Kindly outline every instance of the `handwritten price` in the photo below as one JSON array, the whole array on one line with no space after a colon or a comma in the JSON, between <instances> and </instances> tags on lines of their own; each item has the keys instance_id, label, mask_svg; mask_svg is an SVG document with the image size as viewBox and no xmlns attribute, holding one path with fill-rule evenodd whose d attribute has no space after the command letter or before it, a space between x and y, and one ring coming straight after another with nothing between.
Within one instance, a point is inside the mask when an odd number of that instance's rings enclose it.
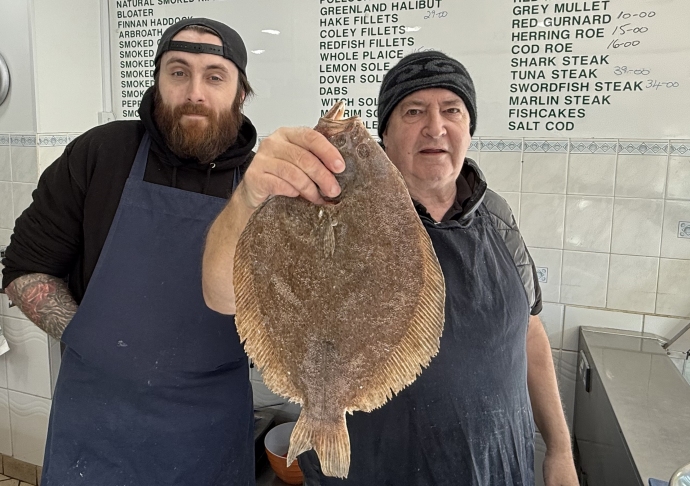
<instances>
[{"instance_id":1,"label":"handwritten price","mask_svg":"<svg viewBox=\"0 0 690 486\"><path fill-rule=\"evenodd\" d=\"M614 74L619 75L641 75L646 76L650 74L650 70L645 68L638 69L630 68L626 66L616 66L614 70Z\"/></svg>"},{"instance_id":2,"label":"handwritten price","mask_svg":"<svg viewBox=\"0 0 690 486\"><path fill-rule=\"evenodd\" d=\"M614 30L611 35L624 35L627 33L643 34L648 32L648 28L644 26L640 27L627 27L631 25L630 22L619 26L616 26Z\"/></svg>"},{"instance_id":3,"label":"handwritten price","mask_svg":"<svg viewBox=\"0 0 690 486\"><path fill-rule=\"evenodd\" d=\"M647 89L653 89L657 90L660 88L675 88L679 87L679 82L671 81L667 82L663 81L652 80L648 80L648 84L644 87Z\"/></svg>"},{"instance_id":4,"label":"handwritten price","mask_svg":"<svg viewBox=\"0 0 690 486\"><path fill-rule=\"evenodd\" d=\"M628 19L632 17L645 18L651 18L655 16L656 14L654 11L644 12L635 13L635 14L628 13L621 11L618 16L617 19L624 19L624 20Z\"/></svg>"},{"instance_id":5,"label":"handwritten price","mask_svg":"<svg viewBox=\"0 0 690 486\"><path fill-rule=\"evenodd\" d=\"M448 16L448 12L446 11L440 11L430 10L432 11L427 11L426 16L425 14L424 19L435 18L444 18Z\"/></svg>"},{"instance_id":6,"label":"handwritten price","mask_svg":"<svg viewBox=\"0 0 690 486\"><path fill-rule=\"evenodd\" d=\"M620 40L619 39L615 39L611 41L611 42L607 47L607 49L614 48L614 49L621 48L635 47L641 44L639 40L629 41L620 42Z\"/></svg>"}]
</instances>

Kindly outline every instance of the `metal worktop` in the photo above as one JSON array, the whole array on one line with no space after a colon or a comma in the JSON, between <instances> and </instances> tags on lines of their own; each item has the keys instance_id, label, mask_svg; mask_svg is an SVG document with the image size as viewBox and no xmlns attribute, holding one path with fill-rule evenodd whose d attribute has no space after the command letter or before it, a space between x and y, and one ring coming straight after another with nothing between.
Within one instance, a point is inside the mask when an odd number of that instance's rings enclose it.
<instances>
[{"instance_id":1,"label":"metal worktop","mask_svg":"<svg viewBox=\"0 0 690 486\"><path fill-rule=\"evenodd\" d=\"M611 468L622 467L616 462L626 455L638 473L637 484L647 485L649 478L668 480L678 468L690 462L690 386L669 358L655 335L594 328L581 328L576 391L575 434L581 454L584 446L586 450L583 457L592 463L599 461L597 474L610 474ZM584 378L583 355L588 362L592 374L588 392ZM602 406L602 400L593 401L597 395L606 398L606 404ZM622 438L610 439L615 434Z\"/></svg>"}]
</instances>

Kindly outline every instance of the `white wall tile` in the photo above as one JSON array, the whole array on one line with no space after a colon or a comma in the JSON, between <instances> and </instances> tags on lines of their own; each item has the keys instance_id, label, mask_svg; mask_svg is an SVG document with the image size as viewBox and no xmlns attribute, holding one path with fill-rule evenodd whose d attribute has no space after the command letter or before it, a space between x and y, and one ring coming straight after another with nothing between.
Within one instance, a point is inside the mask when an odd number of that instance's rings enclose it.
<instances>
[{"instance_id":1,"label":"white wall tile","mask_svg":"<svg viewBox=\"0 0 690 486\"><path fill-rule=\"evenodd\" d=\"M2 301L1 310L2 314L6 316L11 317L18 319L22 319L26 320L26 316L21 312L17 306L9 307L9 300L6 294L0 294L0 300Z\"/></svg>"},{"instance_id":2,"label":"white wall tile","mask_svg":"<svg viewBox=\"0 0 690 486\"><path fill-rule=\"evenodd\" d=\"M11 428L9 398L8 390L0 387L0 454L12 456Z\"/></svg>"},{"instance_id":3,"label":"white wall tile","mask_svg":"<svg viewBox=\"0 0 690 486\"><path fill-rule=\"evenodd\" d=\"M6 358L6 354L2 354L4 355L0 355L0 388L7 388L8 384L7 383L7 371ZM4 318L0 316L0 320L3 324L3 330L4 328Z\"/></svg>"},{"instance_id":4,"label":"white wall tile","mask_svg":"<svg viewBox=\"0 0 690 486\"><path fill-rule=\"evenodd\" d=\"M0 181L11 181L12 179L11 163L10 152L10 146L0 146Z\"/></svg>"},{"instance_id":5,"label":"white wall tile","mask_svg":"<svg viewBox=\"0 0 690 486\"><path fill-rule=\"evenodd\" d=\"M554 365L554 368L557 378L560 371L560 362L561 350L559 349L553 349L553 347L551 351L552 353L552 357Z\"/></svg>"},{"instance_id":6,"label":"white wall tile","mask_svg":"<svg viewBox=\"0 0 690 486\"><path fill-rule=\"evenodd\" d=\"M572 430L574 413L575 397L575 384L577 373L577 352L562 351L561 355L559 375L558 383L567 423L569 430Z\"/></svg>"},{"instance_id":7,"label":"white wall tile","mask_svg":"<svg viewBox=\"0 0 690 486\"><path fill-rule=\"evenodd\" d=\"M664 219L661 249L661 256L667 258L675 258L690 259L690 218L690 201L666 201L664 211ZM679 237L681 222L685 223L685 229L683 232L687 237Z\"/></svg>"},{"instance_id":8,"label":"white wall tile","mask_svg":"<svg viewBox=\"0 0 690 486\"><path fill-rule=\"evenodd\" d=\"M50 399L52 395L47 335L35 325L28 321L5 317L5 334L11 350L6 353L8 388L17 391Z\"/></svg>"},{"instance_id":9,"label":"white wall tile","mask_svg":"<svg viewBox=\"0 0 690 486\"><path fill-rule=\"evenodd\" d=\"M668 156L648 155L618 155L615 196L643 198L654 198L663 198L666 178Z\"/></svg>"},{"instance_id":10,"label":"white wall tile","mask_svg":"<svg viewBox=\"0 0 690 486\"><path fill-rule=\"evenodd\" d=\"M38 177L37 150L35 146L30 147L16 146L11 146L12 178L14 182L37 183Z\"/></svg>"},{"instance_id":11,"label":"white wall tile","mask_svg":"<svg viewBox=\"0 0 690 486\"><path fill-rule=\"evenodd\" d=\"M562 250L538 248L528 248L538 270L545 268L546 272L544 276L546 280L546 282L540 280L539 284L542 292L542 300L548 302L560 302L560 296L561 273L562 259Z\"/></svg>"},{"instance_id":12,"label":"white wall tile","mask_svg":"<svg viewBox=\"0 0 690 486\"><path fill-rule=\"evenodd\" d=\"M522 180L522 184L521 188L522 192L564 194L566 187L567 165L567 154L553 153L523 153Z\"/></svg>"},{"instance_id":13,"label":"white wall tile","mask_svg":"<svg viewBox=\"0 0 690 486\"><path fill-rule=\"evenodd\" d=\"M21 214L32 202L32 193L36 188L36 184L24 183L18 183L14 182L12 186L14 213L14 219L18 218Z\"/></svg>"},{"instance_id":14,"label":"white wall tile","mask_svg":"<svg viewBox=\"0 0 690 486\"><path fill-rule=\"evenodd\" d=\"M12 234L12 230L6 229L0 229L0 246L5 246L9 245L11 236ZM0 268L1 270L2 266L0 263Z\"/></svg>"},{"instance_id":15,"label":"white wall tile","mask_svg":"<svg viewBox=\"0 0 690 486\"><path fill-rule=\"evenodd\" d=\"M667 339L670 339L678 333L690 322L686 319L681 319L650 315L646 315L644 318L644 332L652 333Z\"/></svg>"},{"instance_id":16,"label":"white wall tile","mask_svg":"<svg viewBox=\"0 0 690 486\"><path fill-rule=\"evenodd\" d=\"M520 197L521 197L520 193L514 192L502 192L498 194L504 198L509 205L517 222L519 225L520 205Z\"/></svg>"},{"instance_id":17,"label":"white wall tile","mask_svg":"<svg viewBox=\"0 0 690 486\"><path fill-rule=\"evenodd\" d=\"M606 308L640 312L654 312L656 300L656 288L659 262L659 258L649 257L619 255L611 254L610 261Z\"/></svg>"},{"instance_id":18,"label":"white wall tile","mask_svg":"<svg viewBox=\"0 0 690 486\"><path fill-rule=\"evenodd\" d=\"M17 459L36 465L42 465L43 461L51 402L50 400L10 390L9 395L13 456Z\"/></svg>"},{"instance_id":19,"label":"white wall tile","mask_svg":"<svg viewBox=\"0 0 690 486\"><path fill-rule=\"evenodd\" d=\"M580 196L567 196L565 223L565 239L564 248L572 250L606 252L610 251L611 234L613 214L613 198L608 197Z\"/></svg>"},{"instance_id":20,"label":"white wall tile","mask_svg":"<svg viewBox=\"0 0 690 486\"><path fill-rule=\"evenodd\" d=\"M563 234L565 203L565 196L561 195L531 194L522 194L520 205L520 229L524 239L530 247L552 248L561 249L563 244Z\"/></svg>"},{"instance_id":21,"label":"white wall tile","mask_svg":"<svg viewBox=\"0 0 690 486\"><path fill-rule=\"evenodd\" d=\"M690 315L690 260L673 260L661 258L660 263L658 290L656 310L655 314L684 317Z\"/></svg>"},{"instance_id":22,"label":"white wall tile","mask_svg":"<svg viewBox=\"0 0 690 486\"><path fill-rule=\"evenodd\" d=\"M579 328L584 326L591 327L610 328L630 331L641 332L643 327L643 315L623 312L608 311L604 310L570 306L566 306L564 322L563 345L564 350L576 351L578 348Z\"/></svg>"},{"instance_id":23,"label":"white wall tile","mask_svg":"<svg viewBox=\"0 0 690 486\"><path fill-rule=\"evenodd\" d=\"M485 176L489 188L497 192L520 192L521 157L521 153L517 152L483 152L481 155L481 169Z\"/></svg>"},{"instance_id":24,"label":"white wall tile","mask_svg":"<svg viewBox=\"0 0 690 486\"><path fill-rule=\"evenodd\" d=\"M602 154L570 154L568 171L567 194L573 194L611 196L614 194L615 175L616 165L616 155Z\"/></svg>"},{"instance_id":25,"label":"white wall tile","mask_svg":"<svg viewBox=\"0 0 690 486\"><path fill-rule=\"evenodd\" d=\"M0 228L9 229L13 229L14 225L14 221L12 193L12 182L0 182Z\"/></svg>"},{"instance_id":26,"label":"white wall tile","mask_svg":"<svg viewBox=\"0 0 690 486\"><path fill-rule=\"evenodd\" d=\"M562 345L563 329L564 308L563 304L545 303L539 316L545 328L550 344L551 348L561 349Z\"/></svg>"},{"instance_id":27,"label":"white wall tile","mask_svg":"<svg viewBox=\"0 0 690 486\"><path fill-rule=\"evenodd\" d=\"M609 254L581 252L564 251L563 258L563 267L561 277L561 303L599 307L605 307L609 258Z\"/></svg>"},{"instance_id":28,"label":"white wall tile","mask_svg":"<svg viewBox=\"0 0 690 486\"><path fill-rule=\"evenodd\" d=\"M51 147L38 147L38 163L39 177L43 172L44 170L63 154L65 147L59 146L54 147L50 146Z\"/></svg>"},{"instance_id":29,"label":"white wall tile","mask_svg":"<svg viewBox=\"0 0 690 486\"><path fill-rule=\"evenodd\" d=\"M663 210L663 201L656 199L643 199L615 198L614 206L611 253L646 256L660 256Z\"/></svg>"},{"instance_id":30,"label":"white wall tile","mask_svg":"<svg viewBox=\"0 0 690 486\"><path fill-rule=\"evenodd\" d=\"M669 160L669 164L667 190L667 197L673 199L681 199L690 200L690 157L685 157L671 156Z\"/></svg>"},{"instance_id":31,"label":"white wall tile","mask_svg":"<svg viewBox=\"0 0 690 486\"><path fill-rule=\"evenodd\" d=\"M49 348L49 361L50 365L51 385L51 397L53 396L55 389L61 363L61 350L60 341L57 340L50 336L47 336L48 340Z\"/></svg>"}]
</instances>

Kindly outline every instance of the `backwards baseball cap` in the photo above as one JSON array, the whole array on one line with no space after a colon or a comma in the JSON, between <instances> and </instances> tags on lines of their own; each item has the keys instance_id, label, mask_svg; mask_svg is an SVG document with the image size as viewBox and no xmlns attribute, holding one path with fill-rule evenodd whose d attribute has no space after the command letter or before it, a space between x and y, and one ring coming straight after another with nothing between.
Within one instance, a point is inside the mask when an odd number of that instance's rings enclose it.
<instances>
[{"instance_id":1,"label":"backwards baseball cap","mask_svg":"<svg viewBox=\"0 0 690 486\"><path fill-rule=\"evenodd\" d=\"M236 31L225 24L211 19L201 18L189 18L180 21L167 28L161 38L154 60L156 74L160 68L159 60L166 51L181 51L186 52L212 54L220 56L234 63L241 72L246 75L247 53L245 45L241 37ZM184 28L192 25L205 27L213 30L222 42L222 46L211 44L171 40Z\"/></svg>"},{"instance_id":2,"label":"backwards baseball cap","mask_svg":"<svg viewBox=\"0 0 690 486\"><path fill-rule=\"evenodd\" d=\"M457 94L465 104L470 116L470 135L474 133L477 121L476 102L476 96L473 82L468 72L462 64L447 55L437 51L423 51L410 54L401 59L397 64L386 73L381 85L378 100L378 135L382 139L389 119L397 104L410 94L416 91L429 88L445 88Z\"/></svg>"}]
</instances>

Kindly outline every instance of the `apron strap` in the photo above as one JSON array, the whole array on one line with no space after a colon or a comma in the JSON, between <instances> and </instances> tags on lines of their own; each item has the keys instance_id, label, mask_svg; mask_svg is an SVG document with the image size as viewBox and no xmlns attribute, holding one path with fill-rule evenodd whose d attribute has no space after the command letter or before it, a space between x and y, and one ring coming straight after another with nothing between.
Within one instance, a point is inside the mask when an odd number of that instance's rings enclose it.
<instances>
[{"instance_id":1,"label":"apron strap","mask_svg":"<svg viewBox=\"0 0 690 486\"><path fill-rule=\"evenodd\" d=\"M241 174L241 170L239 166L234 169L233 179L232 190L233 195L236 190L242 178Z\"/></svg>"},{"instance_id":2,"label":"apron strap","mask_svg":"<svg viewBox=\"0 0 690 486\"><path fill-rule=\"evenodd\" d=\"M146 167L151 140L147 131L145 132L138 149L132 168L128 177L135 180L143 180Z\"/></svg>"}]
</instances>

